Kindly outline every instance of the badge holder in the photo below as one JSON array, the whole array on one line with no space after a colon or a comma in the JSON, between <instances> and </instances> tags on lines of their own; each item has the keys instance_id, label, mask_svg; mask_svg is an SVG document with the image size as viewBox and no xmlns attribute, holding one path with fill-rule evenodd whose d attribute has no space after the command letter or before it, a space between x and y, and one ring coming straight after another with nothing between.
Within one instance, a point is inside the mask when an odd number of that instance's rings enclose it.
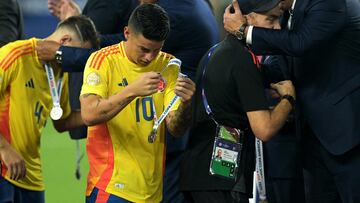
<instances>
[{"instance_id":1,"label":"badge holder","mask_svg":"<svg viewBox=\"0 0 360 203\"><path fill-rule=\"evenodd\" d=\"M213 147L213 150L209 169L210 175L213 175L230 179L235 181L237 178L237 174L239 167L243 145L243 133L239 129L227 127L222 125L217 125L216 135Z\"/></svg>"}]
</instances>

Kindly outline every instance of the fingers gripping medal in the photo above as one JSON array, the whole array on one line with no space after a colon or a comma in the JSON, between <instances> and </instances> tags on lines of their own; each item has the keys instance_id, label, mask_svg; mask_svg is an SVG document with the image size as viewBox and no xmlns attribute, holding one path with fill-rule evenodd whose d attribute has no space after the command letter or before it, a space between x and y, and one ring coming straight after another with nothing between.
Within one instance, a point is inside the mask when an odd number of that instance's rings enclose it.
<instances>
[{"instance_id":1,"label":"fingers gripping medal","mask_svg":"<svg viewBox=\"0 0 360 203\"><path fill-rule=\"evenodd\" d=\"M154 117L154 125L152 130L149 136L148 137L148 142L150 143L154 143L156 138L158 128L163 121L166 117L170 111L172 107L176 104L179 99L179 98L176 94L172 99L169 104L165 109L163 113L160 115L159 119L157 119L155 106L153 101L152 109ZM185 75L180 73L181 61L181 60L174 58L169 61L167 65L161 72L162 74L168 67L173 66L177 67L179 70L179 76L185 76ZM158 90L161 92L165 90L166 86L166 82L164 78L162 77L160 80L158 87Z\"/></svg>"},{"instance_id":2,"label":"fingers gripping medal","mask_svg":"<svg viewBox=\"0 0 360 203\"><path fill-rule=\"evenodd\" d=\"M59 120L61 117L63 113L63 111L60 105L60 100L58 90L60 91L61 89L61 78L58 85L56 85L54 74L52 67L48 64L45 64L45 68L47 76L49 86L52 99L53 103L53 106L50 113L50 117L54 120Z\"/></svg>"}]
</instances>

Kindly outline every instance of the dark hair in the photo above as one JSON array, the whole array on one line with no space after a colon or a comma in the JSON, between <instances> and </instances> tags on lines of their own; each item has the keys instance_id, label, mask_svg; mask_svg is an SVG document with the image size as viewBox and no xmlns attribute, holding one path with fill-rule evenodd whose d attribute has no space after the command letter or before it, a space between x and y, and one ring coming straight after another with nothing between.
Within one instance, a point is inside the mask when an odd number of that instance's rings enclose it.
<instances>
[{"instance_id":1,"label":"dark hair","mask_svg":"<svg viewBox=\"0 0 360 203\"><path fill-rule=\"evenodd\" d=\"M92 47L95 48L99 48L99 41L98 34L94 25L90 18L87 17L83 15L79 15L77 16L73 16L66 19L58 24L56 29L62 28L66 28L72 30L78 37L82 42L90 42Z\"/></svg>"},{"instance_id":2,"label":"dark hair","mask_svg":"<svg viewBox=\"0 0 360 203\"><path fill-rule=\"evenodd\" d=\"M128 25L132 28L135 33L137 34L141 33L146 39L152 40L161 41L165 40L168 34L170 29L170 25L169 18L167 14L164 9L159 6L155 4L143 4L135 8L131 15L129 19Z\"/></svg>"}]
</instances>

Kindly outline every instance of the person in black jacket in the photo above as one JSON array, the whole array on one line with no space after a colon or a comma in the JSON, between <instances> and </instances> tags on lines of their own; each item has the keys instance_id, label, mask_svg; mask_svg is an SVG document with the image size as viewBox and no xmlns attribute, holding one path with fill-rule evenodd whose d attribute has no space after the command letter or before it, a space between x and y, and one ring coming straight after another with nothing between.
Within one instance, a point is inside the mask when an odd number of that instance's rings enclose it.
<instances>
[{"instance_id":1,"label":"person in black jacket","mask_svg":"<svg viewBox=\"0 0 360 203\"><path fill-rule=\"evenodd\" d=\"M9 42L10 42L24 38L23 33L23 19L21 10L17 0L4 0L0 1L0 28L1 26L0 33L0 47L1 47Z\"/></svg>"}]
</instances>

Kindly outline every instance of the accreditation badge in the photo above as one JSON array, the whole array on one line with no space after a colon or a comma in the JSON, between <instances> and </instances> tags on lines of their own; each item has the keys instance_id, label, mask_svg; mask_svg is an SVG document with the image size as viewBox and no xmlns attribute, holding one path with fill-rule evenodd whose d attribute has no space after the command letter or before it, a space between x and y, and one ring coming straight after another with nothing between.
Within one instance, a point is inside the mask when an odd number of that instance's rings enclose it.
<instances>
[{"instance_id":1,"label":"accreditation badge","mask_svg":"<svg viewBox=\"0 0 360 203\"><path fill-rule=\"evenodd\" d=\"M240 138L241 135L240 130L219 125L217 128L217 135L215 138L209 171L211 175L227 178L235 181L237 178L237 172L239 167L241 154L243 146L243 143L236 138Z\"/></svg>"}]
</instances>

